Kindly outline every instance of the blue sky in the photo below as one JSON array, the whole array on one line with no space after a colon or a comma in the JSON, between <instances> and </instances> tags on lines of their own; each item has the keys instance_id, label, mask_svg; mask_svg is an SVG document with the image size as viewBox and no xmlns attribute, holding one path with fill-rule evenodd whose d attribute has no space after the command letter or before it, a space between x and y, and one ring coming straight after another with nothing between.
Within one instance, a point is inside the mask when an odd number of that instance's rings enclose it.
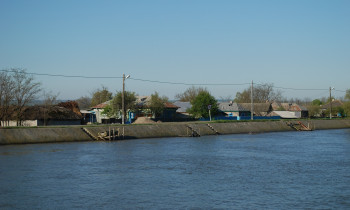
<instances>
[{"instance_id":1,"label":"blue sky","mask_svg":"<svg viewBox=\"0 0 350 210\"><path fill-rule=\"evenodd\" d=\"M294 0L286 1L276 0L217 1L195 0L124 1L34 0L0 0L0 69L15 68L25 68L29 72L41 74L51 74L119 77L124 73L132 76L126 82L126 89L133 91L140 95L150 95L156 91L173 99L175 94L182 92L190 86L148 82L132 79L139 79L166 82L196 84L238 84L254 82L259 83L272 83L277 87L301 89L323 89L318 91L280 89L286 98L317 98L329 96L327 89L332 85L338 90L349 90L350 42L350 1L332 0ZM94 90L104 85L114 92L122 89L122 80L117 78L111 79L91 79L36 76L36 80L42 82L44 88L60 94L61 99L75 99L81 96L88 96ZM210 85L208 89L217 98L230 96L234 98L236 92L246 89L250 85L230 85L226 86ZM340 91L333 91L336 98L345 95Z\"/></svg>"}]
</instances>

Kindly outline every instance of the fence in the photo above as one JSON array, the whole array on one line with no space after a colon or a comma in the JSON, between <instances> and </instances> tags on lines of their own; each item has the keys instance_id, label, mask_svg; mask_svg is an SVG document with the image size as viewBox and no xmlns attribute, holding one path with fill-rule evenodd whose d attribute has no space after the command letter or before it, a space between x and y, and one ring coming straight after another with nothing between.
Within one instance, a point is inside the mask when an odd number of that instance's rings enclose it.
<instances>
[{"instance_id":1,"label":"fence","mask_svg":"<svg viewBox=\"0 0 350 210\"><path fill-rule=\"evenodd\" d=\"M251 117L249 116L230 117L218 116L217 117L213 117L212 120L251 120ZM254 116L253 120L278 120L282 118L279 116L272 116L268 117L264 116ZM201 118L198 120L203 121L208 121L211 119L207 118Z\"/></svg>"}]
</instances>

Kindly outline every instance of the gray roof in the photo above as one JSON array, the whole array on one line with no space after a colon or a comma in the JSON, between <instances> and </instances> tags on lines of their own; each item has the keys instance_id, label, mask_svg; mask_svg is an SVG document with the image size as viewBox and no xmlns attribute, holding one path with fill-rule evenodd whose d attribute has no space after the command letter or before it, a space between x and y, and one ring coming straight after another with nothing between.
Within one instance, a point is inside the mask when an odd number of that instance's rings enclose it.
<instances>
[{"instance_id":1,"label":"gray roof","mask_svg":"<svg viewBox=\"0 0 350 210\"><path fill-rule=\"evenodd\" d=\"M261 112L269 112L270 110L271 104L269 103L254 103L253 105L254 113ZM239 103L239 105L243 107L245 110L250 111L251 109L251 103Z\"/></svg>"},{"instance_id":2,"label":"gray roof","mask_svg":"<svg viewBox=\"0 0 350 210\"><path fill-rule=\"evenodd\" d=\"M245 111L249 111L239 104L235 103L227 102L220 102L219 104L218 102L218 107L220 111L227 112L234 112Z\"/></svg>"},{"instance_id":3,"label":"gray roof","mask_svg":"<svg viewBox=\"0 0 350 210\"><path fill-rule=\"evenodd\" d=\"M151 100L151 96L136 96L136 104L139 106L145 106L149 104Z\"/></svg>"},{"instance_id":4,"label":"gray roof","mask_svg":"<svg viewBox=\"0 0 350 210\"><path fill-rule=\"evenodd\" d=\"M175 106L179 107L176 112L184 113L188 112L186 111L192 107L192 106L190 102L185 102L177 101L173 103Z\"/></svg>"}]
</instances>

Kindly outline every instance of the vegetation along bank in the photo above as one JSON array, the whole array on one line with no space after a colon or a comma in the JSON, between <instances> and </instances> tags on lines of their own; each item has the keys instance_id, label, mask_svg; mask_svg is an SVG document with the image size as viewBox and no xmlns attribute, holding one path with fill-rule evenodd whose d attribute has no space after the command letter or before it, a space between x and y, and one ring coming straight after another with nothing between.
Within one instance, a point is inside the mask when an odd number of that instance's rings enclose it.
<instances>
[{"instance_id":1,"label":"vegetation along bank","mask_svg":"<svg viewBox=\"0 0 350 210\"><path fill-rule=\"evenodd\" d=\"M59 142L76 142L80 141L115 140L137 139L148 138L173 137L193 137L209 135L221 135L228 134L251 133L274 132L292 131L302 127L299 122L309 128L316 130L350 128L350 119L335 120L323 120L279 121L268 121L224 122L199 122L163 123L132 125L126 125L82 126L53 127L11 128L0 128L0 145L15 144L40 143Z\"/></svg>"}]
</instances>

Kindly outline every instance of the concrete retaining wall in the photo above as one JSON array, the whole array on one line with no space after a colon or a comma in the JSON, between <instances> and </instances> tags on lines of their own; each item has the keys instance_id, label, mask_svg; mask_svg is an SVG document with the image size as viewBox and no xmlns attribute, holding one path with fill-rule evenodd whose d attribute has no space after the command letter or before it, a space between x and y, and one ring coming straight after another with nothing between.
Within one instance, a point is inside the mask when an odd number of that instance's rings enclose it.
<instances>
[{"instance_id":1,"label":"concrete retaining wall","mask_svg":"<svg viewBox=\"0 0 350 210\"><path fill-rule=\"evenodd\" d=\"M87 141L89 141L92 139L79 127L68 127L64 128L50 127L45 128L20 128L4 129L0 129L0 144L17 144L36 143L59 142Z\"/></svg>"},{"instance_id":2,"label":"concrete retaining wall","mask_svg":"<svg viewBox=\"0 0 350 210\"><path fill-rule=\"evenodd\" d=\"M13 128L9 129L3 128L0 129L0 145L9 144L42 143L47 142L87 141L91 141L98 136L98 133L108 131L109 129L119 131L120 139L133 139L146 138L169 137L178 137L191 136L196 133L202 136L206 135L227 134L250 133L275 132L288 131L293 131L293 129L287 125L286 121L267 121L265 122L240 122L218 123L212 123L208 124L203 122L199 123L194 122L178 123L164 123L145 125L129 125L123 126L119 125L113 126L84 127L85 131L84 132L83 127L64 127L24 128ZM331 129L350 128L350 120L314 120L308 121L304 120L302 121L306 126L309 122L311 126L317 130L324 129Z\"/></svg>"}]
</instances>

